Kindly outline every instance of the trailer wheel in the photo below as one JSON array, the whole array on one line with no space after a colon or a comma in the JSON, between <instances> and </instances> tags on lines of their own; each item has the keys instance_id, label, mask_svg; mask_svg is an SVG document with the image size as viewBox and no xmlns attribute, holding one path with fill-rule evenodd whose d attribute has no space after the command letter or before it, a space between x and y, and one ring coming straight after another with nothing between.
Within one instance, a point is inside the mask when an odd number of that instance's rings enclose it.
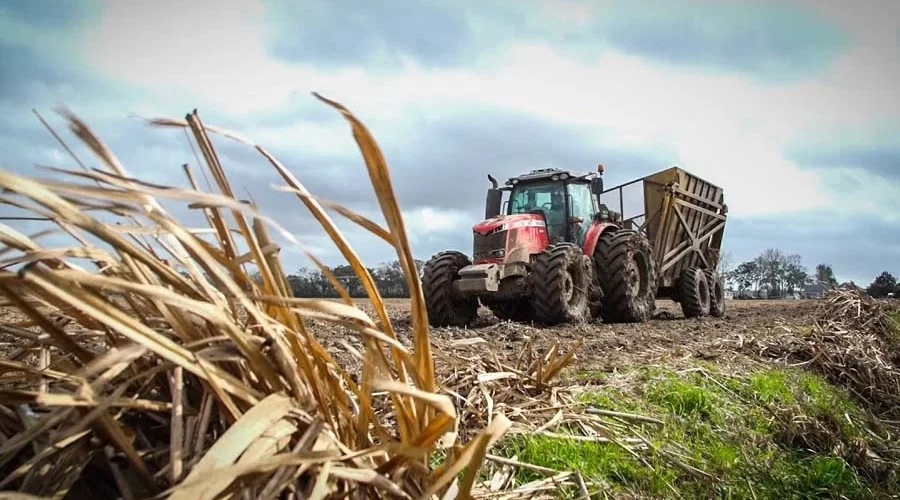
<instances>
[{"instance_id":1,"label":"trailer wheel","mask_svg":"<svg viewBox=\"0 0 900 500\"><path fill-rule=\"evenodd\" d=\"M535 257L532 275L532 295L535 315L537 320L547 325L553 325L561 323L572 323L584 321L589 311L589 291L592 279L589 261L579 247L571 243L560 243L548 247Z\"/></svg>"},{"instance_id":2,"label":"trailer wheel","mask_svg":"<svg viewBox=\"0 0 900 500\"><path fill-rule=\"evenodd\" d=\"M637 231L629 229L622 229L601 235L594 256L595 270L603 296L603 309L600 315L604 322L646 322L655 310L655 304L657 281L656 271L652 255L652 248L647 238Z\"/></svg>"},{"instance_id":3,"label":"trailer wheel","mask_svg":"<svg viewBox=\"0 0 900 500\"><path fill-rule=\"evenodd\" d=\"M454 296L453 283L459 279L458 270L472 263L466 255L456 251L445 251L435 255L424 265L422 280L423 291L429 322L434 327L457 326L467 326L477 317L478 302L477 298L466 298Z\"/></svg>"},{"instance_id":4,"label":"trailer wheel","mask_svg":"<svg viewBox=\"0 0 900 500\"><path fill-rule=\"evenodd\" d=\"M527 299L520 298L502 301L490 302L485 304L491 310L495 317L502 321L523 322L529 322L533 317L533 312L531 304Z\"/></svg>"},{"instance_id":5,"label":"trailer wheel","mask_svg":"<svg viewBox=\"0 0 900 500\"><path fill-rule=\"evenodd\" d=\"M723 317L725 310L724 289L721 277L712 271L706 269L705 274L709 284L710 296L710 309L709 314L714 317Z\"/></svg>"},{"instance_id":6,"label":"trailer wheel","mask_svg":"<svg viewBox=\"0 0 900 500\"><path fill-rule=\"evenodd\" d=\"M710 288L705 271L697 267L690 267L682 271L678 285L679 292L678 293L683 313L686 318L692 318L710 315Z\"/></svg>"}]
</instances>

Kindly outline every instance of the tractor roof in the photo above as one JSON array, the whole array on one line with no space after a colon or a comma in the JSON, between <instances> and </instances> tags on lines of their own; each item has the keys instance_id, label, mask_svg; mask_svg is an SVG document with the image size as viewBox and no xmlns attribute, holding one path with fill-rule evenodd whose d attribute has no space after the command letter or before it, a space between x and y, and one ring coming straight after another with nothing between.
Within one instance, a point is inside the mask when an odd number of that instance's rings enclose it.
<instances>
[{"instance_id":1,"label":"tractor roof","mask_svg":"<svg viewBox=\"0 0 900 500\"><path fill-rule=\"evenodd\" d=\"M544 169L536 169L529 172L509 179L506 184L509 185L516 184L520 182L529 182L552 179L555 180L564 180L587 175L582 172L578 172L556 168L546 168ZM557 175L556 179L552 178Z\"/></svg>"}]
</instances>

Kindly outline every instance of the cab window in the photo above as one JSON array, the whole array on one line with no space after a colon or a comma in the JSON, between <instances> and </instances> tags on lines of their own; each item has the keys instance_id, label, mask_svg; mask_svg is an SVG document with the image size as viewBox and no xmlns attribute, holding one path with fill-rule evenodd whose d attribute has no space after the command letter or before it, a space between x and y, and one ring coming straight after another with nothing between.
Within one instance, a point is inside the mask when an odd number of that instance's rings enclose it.
<instances>
[{"instance_id":1,"label":"cab window","mask_svg":"<svg viewBox=\"0 0 900 500\"><path fill-rule=\"evenodd\" d=\"M562 193L562 185L558 182L548 182L544 183L531 183L514 187L508 202L507 214L514 214L525 213L536 210L542 210L547 211L550 209L553 193Z\"/></svg>"},{"instance_id":2,"label":"cab window","mask_svg":"<svg viewBox=\"0 0 900 500\"><path fill-rule=\"evenodd\" d=\"M593 216L594 212L593 199L589 183L572 183L568 185L569 197L569 210L572 217L580 217L585 222L589 222Z\"/></svg>"},{"instance_id":3,"label":"cab window","mask_svg":"<svg viewBox=\"0 0 900 500\"><path fill-rule=\"evenodd\" d=\"M580 246L583 244L587 229L590 224L595 211L594 206L594 200L588 183L572 183L568 185L568 191L569 213L571 213L574 242ZM578 223L576 218L580 218L582 222Z\"/></svg>"}]
</instances>

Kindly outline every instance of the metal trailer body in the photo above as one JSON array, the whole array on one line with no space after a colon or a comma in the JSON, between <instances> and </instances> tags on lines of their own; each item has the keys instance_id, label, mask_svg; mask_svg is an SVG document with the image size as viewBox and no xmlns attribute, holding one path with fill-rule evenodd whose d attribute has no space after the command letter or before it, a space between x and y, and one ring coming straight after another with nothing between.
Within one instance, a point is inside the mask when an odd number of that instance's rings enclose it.
<instances>
[{"instance_id":1,"label":"metal trailer body","mask_svg":"<svg viewBox=\"0 0 900 500\"><path fill-rule=\"evenodd\" d=\"M618 192L620 215L624 213L624 188L642 182L643 206L644 213L632 216L622 221L623 227L636 229L644 234L652 245L652 255L657 271L657 297L678 300L677 291L678 280L683 270L692 267L715 271L718 265L727 214L727 209L722 188L676 166L605 190L600 195Z\"/></svg>"}]
</instances>

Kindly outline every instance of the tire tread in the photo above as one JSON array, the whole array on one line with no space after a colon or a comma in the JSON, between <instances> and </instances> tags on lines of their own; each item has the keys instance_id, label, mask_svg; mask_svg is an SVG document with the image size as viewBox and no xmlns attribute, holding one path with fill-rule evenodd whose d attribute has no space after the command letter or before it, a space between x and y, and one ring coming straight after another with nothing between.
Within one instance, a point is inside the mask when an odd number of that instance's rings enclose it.
<instances>
[{"instance_id":1,"label":"tire tread","mask_svg":"<svg viewBox=\"0 0 900 500\"><path fill-rule=\"evenodd\" d=\"M434 327L440 327L455 326L460 327L469 325L477 316L478 303L477 299L454 299L452 288L459 269L471 263L468 257L460 252L452 251L444 251L433 256L425 265L423 271L422 283L429 323Z\"/></svg>"},{"instance_id":2,"label":"tire tread","mask_svg":"<svg viewBox=\"0 0 900 500\"><path fill-rule=\"evenodd\" d=\"M589 287L592 279L590 265L583 265L584 253L577 245L570 243L560 243L548 247L541 253L536 256L532 271L532 298L536 319L544 324L551 325L568 322L578 322L584 320L589 311L588 303ZM576 289L575 293L582 295L575 308L571 311L562 294L565 286L566 269L573 260L587 275L581 277L586 289L578 292L577 277L573 277Z\"/></svg>"},{"instance_id":3,"label":"tire tread","mask_svg":"<svg viewBox=\"0 0 900 500\"><path fill-rule=\"evenodd\" d=\"M649 319L655 310L656 272L652 257L652 249L646 238L637 231L629 229L621 229L616 231L603 234L600 238L595 253L595 267L603 297L602 320L609 322L643 322ZM629 264L635 252L641 252L648 267L648 289L644 296L634 296L635 292L629 284Z\"/></svg>"}]
</instances>

